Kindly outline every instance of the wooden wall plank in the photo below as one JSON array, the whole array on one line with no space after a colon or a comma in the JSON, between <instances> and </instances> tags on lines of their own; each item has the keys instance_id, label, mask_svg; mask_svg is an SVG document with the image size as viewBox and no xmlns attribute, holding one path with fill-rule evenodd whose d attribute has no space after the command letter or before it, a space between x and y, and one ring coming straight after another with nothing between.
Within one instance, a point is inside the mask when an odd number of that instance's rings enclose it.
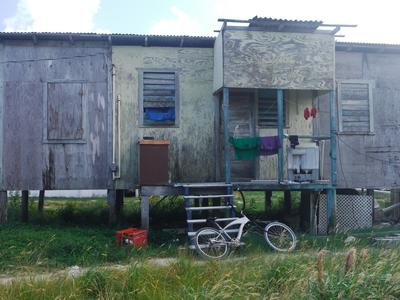
<instances>
[{"instance_id":1,"label":"wooden wall plank","mask_svg":"<svg viewBox=\"0 0 400 300\"><path fill-rule=\"evenodd\" d=\"M23 41L13 41L4 43L3 61L11 60L15 62L2 65L3 76L5 89L3 141L4 153L3 160L5 164L3 175L4 187L10 190L95 189L105 189L109 186L111 157L109 121L111 102L109 98L109 84L110 56L109 47L90 42L73 44L53 41L42 41L36 45ZM47 83L57 87L53 94L50 92L50 108L60 112L52 115L50 120L55 127L50 126L49 137L46 132L47 124ZM70 87L83 85L82 104L82 116L79 112L80 102L70 95L82 92L76 88L63 90L58 89L58 83L68 83ZM83 131L77 130L82 122Z\"/></svg>"},{"instance_id":2,"label":"wooden wall plank","mask_svg":"<svg viewBox=\"0 0 400 300\"><path fill-rule=\"evenodd\" d=\"M334 37L327 35L295 33L272 32L228 29L224 31L223 48L223 72L224 76L223 80L224 86L234 88L266 88L328 90L333 89L334 77Z\"/></svg>"}]
</instances>

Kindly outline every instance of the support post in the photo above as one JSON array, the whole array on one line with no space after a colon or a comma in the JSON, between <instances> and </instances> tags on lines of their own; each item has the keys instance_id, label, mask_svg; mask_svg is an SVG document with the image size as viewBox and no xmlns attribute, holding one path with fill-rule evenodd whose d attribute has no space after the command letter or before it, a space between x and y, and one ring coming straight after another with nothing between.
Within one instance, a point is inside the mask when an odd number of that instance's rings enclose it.
<instances>
[{"instance_id":1,"label":"support post","mask_svg":"<svg viewBox=\"0 0 400 300\"><path fill-rule=\"evenodd\" d=\"M336 195L337 173L337 169L336 162L337 158L336 151L336 139L337 131L336 116L336 112L335 91L331 91L329 96L330 106L330 175L331 187L328 191L327 213L328 221L328 232L332 231L334 227L334 216L336 201Z\"/></svg>"},{"instance_id":2,"label":"support post","mask_svg":"<svg viewBox=\"0 0 400 300\"><path fill-rule=\"evenodd\" d=\"M107 191L107 200L109 208L109 224L112 225L116 223L117 222L116 203L116 190L114 189L110 189L108 190Z\"/></svg>"},{"instance_id":3,"label":"support post","mask_svg":"<svg viewBox=\"0 0 400 300\"><path fill-rule=\"evenodd\" d=\"M150 217L149 212L149 196L145 196L141 195L140 197L141 217L141 228L144 229L148 230L149 228Z\"/></svg>"},{"instance_id":4,"label":"support post","mask_svg":"<svg viewBox=\"0 0 400 300\"><path fill-rule=\"evenodd\" d=\"M311 196L311 191L307 190L303 190L301 191L300 210L300 226L301 230L306 231L310 229L311 222L310 221L310 216Z\"/></svg>"},{"instance_id":5,"label":"support post","mask_svg":"<svg viewBox=\"0 0 400 300\"><path fill-rule=\"evenodd\" d=\"M24 222L28 222L29 216L28 207L29 209L29 191L27 190L23 190L21 194L21 221Z\"/></svg>"},{"instance_id":6,"label":"support post","mask_svg":"<svg viewBox=\"0 0 400 300\"><path fill-rule=\"evenodd\" d=\"M38 210L39 212L43 212L44 204L44 202L45 190L41 190L39 191L38 206Z\"/></svg>"},{"instance_id":7,"label":"support post","mask_svg":"<svg viewBox=\"0 0 400 300\"><path fill-rule=\"evenodd\" d=\"M5 224L7 221L7 199L8 201L7 195L7 191L0 191L0 225L3 224Z\"/></svg>"},{"instance_id":8,"label":"support post","mask_svg":"<svg viewBox=\"0 0 400 300\"><path fill-rule=\"evenodd\" d=\"M291 209L291 192L289 191L284 191L284 207L285 213L289 213L290 215Z\"/></svg>"},{"instance_id":9,"label":"support post","mask_svg":"<svg viewBox=\"0 0 400 300\"><path fill-rule=\"evenodd\" d=\"M277 91L277 100L278 122L278 137L282 146L278 150L278 181L280 184L283 180L284 176L284 171L283 144L284 132L283 103L283 90L279 89Z\"/></svg>"},{"instance_id":10,"label":"support post","mask_svg":"<svg viewBox=\"0 0 400 300\"><path fill-rule=\"evenodd\" d=\"M117 220L121 220L120 219L122 215L124 202L124 195L125 191L123 190L118 189L117 191L116 189L116 214Z\"/></svg>"},{"instance_id":11,"label":"support post","mask_svg":"<svg viewBox=\"0 0 400 300\"><path fill-rule=\"evenodd\" d=\"M230 154L229 133L229 89L225 87L223 89L223 104L224 128L224 141L225 173L225 182L227 183L231 183L231 163Z\"/></svg>"},{"instance_id":12,"label":"support post","mask_svg":"<svg viewBox=\"0 0 400 300\"><path fill-rule=\"evenodd\" d=\"M186 210L187 220L191 220L192 218L192 211L187 208L189 208L191 207L190 201L192 201L187 197L190 196L189 187L185 186L184 189L185 201L185 206ZM193 225L192 223L188 223L188 231L191 232L193 231Z\"/></svg>"},{"instance_id":13,"label":"support post","mask_svg":"<svg viewBox=\"0 0 400 300\"><path fill-rule=\"evenodd\" d=\"M398 204L400 201L400 189L393 189L390 191L390 195L391 205L393 205ZM400 208L398 207L392 211L391 215L393 219L398 220L400 217Z\"/></svg>"},{"instance_id":14,"label":"support post","mask_svg":"<svg viewBox=\"0 0 400 300\"><path fill-rule=\"evenodd\" d=\"M271 210L272 206L272 202L271 197L272 199L272 191L265 191L264 194L264 200L265 212L267 212Z\"/></svg>"}]
</instances>

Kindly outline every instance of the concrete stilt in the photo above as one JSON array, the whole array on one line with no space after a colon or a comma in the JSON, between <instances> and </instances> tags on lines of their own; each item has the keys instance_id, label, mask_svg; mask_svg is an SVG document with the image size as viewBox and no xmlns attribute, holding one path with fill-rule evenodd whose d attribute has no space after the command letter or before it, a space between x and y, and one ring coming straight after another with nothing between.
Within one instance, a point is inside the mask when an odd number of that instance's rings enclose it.
<instances>
[{"instance_id":1,"label":"concrete stilt","mask_svg":"<svg viewBox=\"0 0 400 300\"><path fill-rule=\"evenodd\" d=\"M264 203L265 208L265 212L267 212L271 210L272 206L272 199L271 201L272 195L272 191L265 191L264 193L264 197L265 205Z\"/></svg>"},{"instance_id":2,"label":"concrete stilt","mask_svg":"<svg viewBox=\"0 0 400 300\"><path fill-rule=\"evenodd\" d=\"M149 228L149 196L141 196L140 198L141 202L140 207L141 205L141 228L144 229L148 230Z\"/></svg>"},{"instance_id":3,"label":"concrete stilt","mask_svg":"<svg viewBox=\"0 0 400 300\"><path fill-rule=\"evenodd\" d=\"M38 211L41 212L43 211L44 205L44 200L45 192L44 190L40 190L39 192L38 205Z\"/></svg>"},{"instance_id":4,"label":"concrete stilt","mask_svg":"<svg viewBox=\"0 0 400 300\"><path fill-rule=\"evenodd\" d=\"M109 189L107 192L107 200L109 208L109 225L116 224L117 220L116 201L117 196L116 195L117 193L115 189Z\"/></svg>"},{"instance_id":5,"label":"concrete stilt","mask_svg":"<svg viewBox=\"0 0 400 300\"><path fill-rule=\"evenodd\" d=\"M7 191L0 191L0 225L3 224L5 224L7 221L7 199L8 201L7 195Z\"/></svg>"},{"instance_id":6,"label":"concrete stilt","mask_svg":"<svg viewBox=\"0 0 400 300\"><path fill-rule=\"evenodd\" d=\"M28 222L29 218L29 214L28 210L29 206L29 191L27 190L23 190L21 194L21 221L24 222Z\"/></svg>"}]
</instances>

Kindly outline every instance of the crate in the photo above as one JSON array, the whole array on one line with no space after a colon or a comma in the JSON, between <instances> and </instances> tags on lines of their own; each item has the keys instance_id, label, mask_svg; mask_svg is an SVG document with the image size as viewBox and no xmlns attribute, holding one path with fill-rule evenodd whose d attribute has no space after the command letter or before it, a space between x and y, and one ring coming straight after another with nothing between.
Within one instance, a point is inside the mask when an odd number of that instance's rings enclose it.
<instances>
[{"instance_id":1,"label":"crate","mask_svg":"<svg viewBox=\"0 0 400 300\"><path fill-rule=\"evenodd\" d=\"M121 230L116 232L116 243L118 246L122 246L126 245L131 246L138 248L147 246L147 238L148 234L147 230L143 230L134 228L129 228L127 229Z\"/></svg>"}]
</instances>

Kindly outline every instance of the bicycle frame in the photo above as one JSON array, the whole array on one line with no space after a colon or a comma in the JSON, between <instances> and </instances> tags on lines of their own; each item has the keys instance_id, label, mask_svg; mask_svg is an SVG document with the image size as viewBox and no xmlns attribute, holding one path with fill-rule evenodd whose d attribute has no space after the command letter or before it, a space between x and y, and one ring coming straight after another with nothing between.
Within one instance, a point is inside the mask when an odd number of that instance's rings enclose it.
<instances>
[{"instance_id":1,"label":"bicycle frame","mask_svg":"<svg viewBox=\"0 0 400 300\"><path fill-rule=\"evenodd\" d=\"M246 217L243 213L243 217L237 219L229 223L223 227L222 227L217 223L215 221L215 225L217 225L220 231L221 236L223 233L225 236L225 237L229 238L231 244L232 243L235 241L240 241L242 237L243 233L244 226L248 223L252 221ZM236 226L240 224L238 232L235 238L232 238L226 231L231 227Z\"/></svg>"}]
</instances>

